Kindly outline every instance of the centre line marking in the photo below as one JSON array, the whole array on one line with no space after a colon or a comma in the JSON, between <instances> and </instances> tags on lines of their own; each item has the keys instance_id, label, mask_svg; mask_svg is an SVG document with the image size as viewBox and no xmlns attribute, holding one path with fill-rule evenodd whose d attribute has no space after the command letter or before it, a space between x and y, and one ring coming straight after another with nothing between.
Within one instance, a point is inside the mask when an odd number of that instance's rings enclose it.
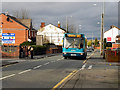
<instances>
[{"instance_id":1,"label":"centre line marking","mask_svg":"<svg viewBox=\"0 0 120 90\"><path fill-rule=\"evenodd\" d=\"M17 74L12 74L1 78L0 79L1 80L11 77L16 75Z\"/></svg>"},{"instance_id":2,"label":"centre line marking","mask_svg":"<svg viewBox=\"0 0 120 90\"><path fill-rule=\"evenodd\" d=\"M46 63L43 65L48 65L49 63L50 62Z\"/></svg>"},{"instance_id":3,"label":"centre line marking","mask_svg":"<svg viewBox=\"0 0 120 90\"><path fill-rule=\"evenodd\" d=\"M31 71L31 69L30 69L17 73L20 74Z\"/></svg>"},{"instance_id":4,"label":"centre line marking","mask_svg":"<svg viewBox=\"0 0 120 90\"><path fill-rule=\"evenodd\" d=\"M62 59L58 59L57 61L61 60Z\"/></svg>"},{"instance_id":5,"label":"centre line marking","mask_svg":"<svg viewBox=\"0 0 120 90\"><path fill-rule=\"evenodd\" d=\"M53 62L57 62L55 61L50 61Z\"/></svg>"},{"instance_id":6,"label":"centre line marking","mask_svg":"<svg viewBox=\"0 0 120 90\"><path fill-rule=\"evenodd\" d=\"M32 69L36 69L41 67L43 65L40 65L35 67Z\"/></svg>"}]
</instances>

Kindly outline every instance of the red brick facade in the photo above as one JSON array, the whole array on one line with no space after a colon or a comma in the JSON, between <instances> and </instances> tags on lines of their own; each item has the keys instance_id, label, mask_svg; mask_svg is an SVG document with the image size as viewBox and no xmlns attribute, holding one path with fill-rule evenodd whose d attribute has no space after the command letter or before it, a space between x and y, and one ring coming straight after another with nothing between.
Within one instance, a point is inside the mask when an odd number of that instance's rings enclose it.
<instances>
[{"instance_id":1,"label":"red brick facade","mask_svg":"<svg viewBox=\"0 0 120 90\"><path fill-rule=\"evenodd\" d=\"M9 15L1 14L0 15L0 29L2 29L2 33L15 33L15 45L14 43L15 47L17 45L18 46L25 41L28 41L28 37L30 40L31 37L35 37L35 31L31 30L28 28L24 25L19 22L17 22L17 20L8 16ZM29 30L30 30L30 34L29 35ZM3 45L7 45L9 44L5 44ZM10 44L8 45L12 45L14 44Z\"/></svg>"},{"instance_id":2,"label":"red brick facade","mask_svg":"<svg viewBox=\"0 0 120 90\"><path fill-rule=\"evenodd\" d=\"M24 21L30 25L28 26L27 26L23 23L18 20L22 20L20 19L18 19L12 16L4 14L0 14L0 29L2 29L2 33L14 33L15 35L15 43L13 44L5 44L4 42L3 46L4 48L4 44L6 48L7 49L3 48L0 47L2 55L1 57L5 58L9 57L7 58L19 58L19 45L24 42L29 40L27 39L30 38L28 39L35 38L36 34L35 36L36 32L35 34L36 31L31 28L32 26L31 19L27 20L28 19L24 20ZM12 49L14 50L10 50L13 46L16 46ZM2 35L0 35L0 38L2 38ZM30 31L30 35L29 33ZM8 50L7 48L8 46ZM27 21L29 22L26 22Z\"/></svg>"}]
</instances>

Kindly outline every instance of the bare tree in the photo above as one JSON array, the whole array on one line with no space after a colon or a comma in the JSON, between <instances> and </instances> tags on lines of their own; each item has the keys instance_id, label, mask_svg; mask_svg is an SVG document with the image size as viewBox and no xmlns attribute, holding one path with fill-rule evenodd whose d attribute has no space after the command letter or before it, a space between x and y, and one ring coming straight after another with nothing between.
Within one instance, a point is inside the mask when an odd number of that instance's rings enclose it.
<instances>
[{"instance_id":1,"label":"bare tree","mask_svg":"<svg viewBox=\"0 0 120 90\"><path fill-rule=\"evenodd\" d=\"M75 31L76 29L74 24L72 24L68 23L68 32L71 33L75 33ZM63 24L63 29L64 27L66 31L66 26L67 25Z\"/></svg>"},{"instance_id":2,"label":"bare tree","mask_svg":"<svg viewBox=\"0 0 120 90\"><path fill-rule=\"evenodd\" d=\"M29 15L28 10L24 9L19 10L21 11L14 11L13 14L15 16L18 18L24 19L28 19L29 17Z\"/></svg>"}]
</instances>

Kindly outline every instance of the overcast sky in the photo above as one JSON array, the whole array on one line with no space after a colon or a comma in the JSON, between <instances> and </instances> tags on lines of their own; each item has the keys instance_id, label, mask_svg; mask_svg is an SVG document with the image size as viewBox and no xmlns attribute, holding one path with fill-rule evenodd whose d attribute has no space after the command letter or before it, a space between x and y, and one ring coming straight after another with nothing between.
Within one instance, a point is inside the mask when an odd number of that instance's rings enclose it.
<instances>
[{"instance_id":1,"label":"overcast sky","mask_svg":"<svg viewBox=\"0 0 120 90\"><path fill-rule=\"evenodd\" d=\"M7 2L2 2L2 12L6 12L8 11L10 15L14 15L14 14L16 11L19 12L22 10L26 10L28 14L29 17L32 18L33 22L34 28L39 29L41 22L45 22L46 24L47 25L51 23L55 25L57 25L57 22L60 21L62 29L63 28L65 28L66 19L66 15L68 19L68 24L75 24L73 25L77 28L73 31L79 30L79 32L85 33L87 37L91 37L93 32L94 37L100 37L101 15L102 7L103 3L101 2L9 2L5 1ZM105 16L104 20L105 24L105 31L109 29L111 25L119 26L118 25L118 3L113 0L112 1L114 2L105 2ZM80 26L81 24L81 28Z\"/></svg>"}]
</instances>

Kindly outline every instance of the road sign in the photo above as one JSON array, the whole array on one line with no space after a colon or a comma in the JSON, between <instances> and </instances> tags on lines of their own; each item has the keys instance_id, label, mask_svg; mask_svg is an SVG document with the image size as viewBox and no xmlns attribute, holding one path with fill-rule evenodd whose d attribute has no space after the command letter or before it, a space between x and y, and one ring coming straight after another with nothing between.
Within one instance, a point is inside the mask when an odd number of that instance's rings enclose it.
<instances>
[{"instance_id":1,"label":"road sign","mask_svg":"<svg viewBox=\"0 0 120 90\"><path fill-rule=\"evenodd\" d=\"M2 44L6 43L7 44L14 44L15 42L15 34L13 33L2 33Z\"/></svg>"},{"instance_id":2,"label":"road sign","mask_svg":"<svg viewBox=\"0 0 120 90\"><path fill-rule=\"evenodd\" d=\"M107 37L107 42L111 42L111 37Z\"/></svg>"}]
</instances>

